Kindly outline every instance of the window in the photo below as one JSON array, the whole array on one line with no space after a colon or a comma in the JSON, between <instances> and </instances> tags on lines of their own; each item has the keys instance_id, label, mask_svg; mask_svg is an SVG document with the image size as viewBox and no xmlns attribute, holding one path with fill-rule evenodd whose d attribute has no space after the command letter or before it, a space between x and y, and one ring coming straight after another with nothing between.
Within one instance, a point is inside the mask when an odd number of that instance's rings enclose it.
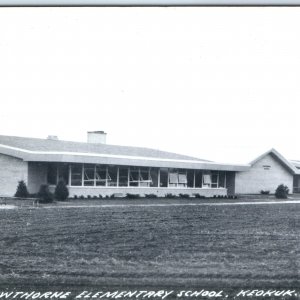
<instances>
[{"instance_id":1,"label":"window","mask_svg":"<svg viewBox=\"0 0 300 300\"><path fill-rule=\"evenodd\" d=\"M60 180L64 180L65 184L69 185L69 164L65 163L62 163L58 165L58 179Z\"/></svg>"},{"instance_id":2,"label":"window","mask_svg":"<svg viewBox=\"0 0 300 300\"><path fill-rule=\"evenodd\" d=\"M219 180L218 187L221 188L225 188L226 186L226 172L222 171L220 171L219 174Z\"/></svg>"},{"instance_id":3,"label":"window","mask_svg":"<svg viewBox=\"0 0 300 300\"><path fill-rule=\"evenodd\" d=\"M187 187L192 188L194 187L194 170L187 170Z\"/></svg>"},{"instance_id":4,"label":"window","mask_svg":"<svg viewBox=\"0 0 300 300\"><path fill-rule=\"evenodd\" d=\"M170 171L169 169L169 187L177 187L178 185L179 180L178 176L178 172L176 171L171 169Z\"/></svg>"},{"instance_id":5,"label":"window","mask_svg":"<svg viewBox=\"0 0 300 300\"><path fill-rule=\"evenodd\" d=\"M202 171L198 170L195 170L195 187L198 188L202 188Z\"/></svg>"},{"instance_id":6,"label":"window","mask_svg":"<svg viewBox=\"0 0 300 300\"><path fill-rule=\"evenodd\" d=\"M119 167L119 186L126 187L128 186L128 167Z\"/></svg>"},{"instance_id":7,"label":"window","mask_svg":"<svg viewBox=\"0 0 300 300\"><path fill-rule=\"evenodd\" d=\"M74 186L81 186L82 184L82 167L84 167L80 164L72 164L71 167L71 185Z\"/></svg>"},{"instance_id":8,"label":"window","mask_svg":"<svg viewBox=\"0 0 300 300\"><path fill-rule=\"evenodd\" d=\"M151 180L150 185L152 187L158 187L158 175L159 169L157 168L151 168L150 171L150 176Z\"/></svg>"},{"instance_id":9,"label":"window","mask_svg":"<svg viewBox=\"0 0 300 300\"><path fill-rule=\"evenodd\" d=\"M139 168L137 167L130 167L129 172L130 170L129 175L129 185L132 186L138 186L139 184Z\"/></svg>"},{"instance_id":10,"label":"window","mask_svg":"<svg viewBox=\"0 0 300 300\"><path fill-rule=\"evenodd\" d=\"M166 168L161 168L160 171L160 187L168 187L168 169Z\"/></svg>"},{"instance_id":11,"label":"window","mask_svg":"<svg viewBox=\"0 0 300 300\"><path fill-rule=\"evenodd\" d=\"M116 166L108 166L107 172L108 186L117 186L118 184L118 167Z\"/></svg>"},{"instance_id":12,"label":"window","mask_svg":"<svg viewBox=\"0 0 300 300\"><path fill-rule=\"evenodd\" d=\"M107 178L107 167L102 165L96 165L95 170L95 178L96 186L106 186Z\"/></svg>"},{"instance_id":13,"label":"window","mask_svg":"<svg viewBox=\"0 0 300 300\"><path fill-rule=\"evenodd\" d=\"M140 167L139 182L139 186L144 187L149 187L151 182L152 182L150 174L150 172L149 168L143 167L141 169Z\"/></svg>"},{"instance_id":14,"label":"window","mask_svg":"<svg viewBox=\"0 0 300 300\"><path fill-rule=\"evenodd\" d=\"M186 171L179 171L178 176L178 186L181 187L186 187L187 185L187 176Z\"/></svg>"},{"instance_id":15,"label":"window","mask_svg":"<svg viewBox=\"0 0 300 300\"><path fill-rule=\"evenodd\" d=\"M94 186L95 184L95 166L93 165L89 165L85 164L84 167L84 186Z\"/></svg>"},{"instance_id":16,"label":"window","mask_svg":"<svg viewBox=\"0 0 300 300\"><path fill-rule=\"evenodd\" d=\"M218 188L219 174L218 172L212 172L211 177L211 187L214 188Z\"/></svg>"},{"instance_id":17,"label":"window","mask_svg":"<svg viewBox=\"0 0 300 300\"><path fill-rule=\"evenodd\" d=\"M210 171L207 171L203 173L203 185L201 186L206 187L211 187L212 180Z\"/></svg>"},{"instance_id":18,"label":"window","mask_svg":"<svg viewBox=\"0 0 300 300\"><path fill-rule=\"evenodd\" d=\"M264 170L268 170L272 167L270 165L263 165Z\"/></svg>"},{"instance_id":19,"label":"window","mask_svg":"<svg viewBox=\"0 0 300 300\"><path fill-rule=\"evenodd\" d=\"M56 185L57 183L57 178L58 174L57 165L56 163L48 163L47 170L47 180L48 184L52 185Z\"/></svg>"}]
</instances>

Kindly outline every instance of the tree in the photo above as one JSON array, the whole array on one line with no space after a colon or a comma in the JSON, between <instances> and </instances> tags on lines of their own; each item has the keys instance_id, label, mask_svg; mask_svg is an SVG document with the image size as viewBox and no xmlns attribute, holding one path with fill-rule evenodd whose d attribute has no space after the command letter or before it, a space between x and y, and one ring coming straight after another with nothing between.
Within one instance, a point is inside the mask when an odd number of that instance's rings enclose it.
<instances>
[{"instance_id":1,"label":"tree","mask_svg":"<svg viewBox=\"0 0 300 300\"><path fill-rule=\"evenodd\" d=\"M69 195L69 191L66 185L64 180L62 179L60 180L59 180L56 186L54 196L55 194L55 199L57 199L59 201L63 201L67 199Z\"/></svg>"},{"instance_id":2,"label":"tree","mask_svg":"<svg viewBox=\"0 0 300 300\"><path fill-rule=\"evenodd\" d=\"M286 199L288 196L289 191L288 187L282 184L280 184L277 188L275 192L275 194L276 198L281 199Z\"/></svg>"},{"instance_id":3,"label":"tree","mask_svg":"<svg viewBox=\"0 0 300 300\"><path fill-rule=\"evenodd\" d=\"M23 198L27 198L29 195L29 193L27 189L26 183L22 180L18 182L17 191L16 189L15 197Z\"/></svg>"},{"instance_id":4,"label":"tree","mask_svg":"<svg viewBox=\"0 0 300 300\"><path fill-rule=\"evenodd\" d=\"M42 184L40 187L40 189L38 193L38 197L40 198L40 202L43 203L49 203L53 202L53 194L51 193L47 184Z\"/></svg>"}]
</instances>

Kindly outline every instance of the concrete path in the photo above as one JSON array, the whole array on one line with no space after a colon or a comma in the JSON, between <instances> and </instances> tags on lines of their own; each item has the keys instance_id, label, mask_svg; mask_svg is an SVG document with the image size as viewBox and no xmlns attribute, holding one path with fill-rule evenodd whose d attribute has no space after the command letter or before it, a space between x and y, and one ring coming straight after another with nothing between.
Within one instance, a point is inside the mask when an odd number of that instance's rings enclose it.
<instances>
[{"instance_id":1,"label":"concrete path","mask_svg":"<svg viewBox=\"0 0 300 300\"><path fill-rule=\"evenodd\" d=\"M288 204L300 204L300 200L283 200L281 201L250 201L240 202L242 201L236 202L217 202L211 203L213 202L201 203L162 203L144 204L140 203L136 204L110 204L88 205L59 205L55 206L51 205L48 206L40 205L37 207L32 207L35 208L57 209L66 208L109 208L118 207L122 208L131 207L159 207L178 206L182 207L183 206L222 206L245 205L265 205Z\"/></svg>"},{"instance_id":2,"label":"concrete path","mask_svg":"<svg viewBox=\"0 0 300 300\"><path fill-rule=\"evenodd\" d=\"M1 205L0 206L0 210L13 209L15 209L17 207L13 205L7 205L3 204Z\"/></svg>"}]
</instances>

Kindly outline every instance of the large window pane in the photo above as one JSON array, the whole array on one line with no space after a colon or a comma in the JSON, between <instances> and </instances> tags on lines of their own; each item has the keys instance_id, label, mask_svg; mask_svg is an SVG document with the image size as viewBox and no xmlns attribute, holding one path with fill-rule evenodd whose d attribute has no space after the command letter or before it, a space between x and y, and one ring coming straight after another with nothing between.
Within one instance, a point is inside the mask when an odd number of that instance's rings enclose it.
<instances>
[{"instance_id":1,"label":"large window pane","mask_svg":"<svg viewBox=\"0 0 300 300\"><path fill-rule=\"evenodd\" d=\"M96 165L96 170L95 174L96 186L106 186L107 179L106 178L106 166L100 165Z\"/></svg>"},{"instance_id":2,"label":"large window pane","mask_svg":"<svg viewBox=\"0 0 300 300\"><path fill-rule=\"evenodd\" d=\"M224 171L220 171L222 172L219 172L219 182L218 187L221 188L225 188L225 184L226 182L225 178L226 174Z\"/></svg>"},{"instance_id":3,"label":"large window pane","mask_svg":"<svg viewBox=\"0 0 300 300\"><path fill-rule=\"evenodd\" d=\"M82 165L80 164L75 164L71 165L71 185L74 186L81 186L82 184Z\"/></svg>"},{"instance_id":4,"label":"large window pane","mask_svg":"<svg viewBox=\"0 0 300 300\"><path fill-rule=\"evenodd\" d=\"M209 171L204 171L203 174L203 187L211 187L212 181L211 172Z\"/></svg>"},{"instance_id":5,"label":"large window pane","mask_svg":"<svg viewBox=\"0 0 300 300\"><path fill-rule=\"evenodd\" d=\"M139 181L140 179L139 186L144 187L149 187L150 185L151 179L150 181L149 174L149 168L145 167L141 167L140 170L140 174Z\"/></svg>"},{"instance_id":6,"label":"large window pane","mask_svg":"<svg viewBox=\"0 0 300 300\"><path fill-rule=\"evenodd\" d=\"M95 167L94 165L86 164L84 166L84 186L94 186L95 182Z\"/></svg>"},{"instance_id":7,"label":"large window pane","mask_svg":"<svg viewBox=\"0 0 300 300\"><path fill-rule=\"evenodd\" d=\"M108 166L107 176L108 182L108 186L117 186L118 171L118 167L116 166Z\"/></svg>"},{"instance_id":8,"label":"large window pane","mask_svg":"<svg viewBox=\"0 0 300 300\"><path fill-rule=\"evenodd\" d=\"M192 188L194 187L194 170L187 170L187 187Z\"/></svg>"},{"instance_id":9,"label":"large window pane","mask_svg":"<svg viewBox=\"0 0 300 300\"><path fill-rule=\"evenodd\" d=\"M52 185L56 185L57 183L57 174L58 176L57 169L57 164L55 163L48 163L47 170L47 180L48 184Z\"/></svg>"},{"instance_id":10,"label":"large window pane","mask_svg":"<svg viewBox=\"0 0 300 300\"><path fill-rule=\"evenodd\" d=\"M130 186L138 186L139 184L139 168L137 167L130 167L130 171L129 180Z\"/></svg>"},{"instance_id":11,"label":"large window pane","mask_svg":"<svg viewBox=\"0 0 300 300\"><path fill-rule=\"evenodd\" d=\"M175 169L169 169L169 187L177 187L178 185L179 180L178 175L178 171Z\"/></svg>"},{"instance_id":12,"label":"large window pane","mask_svg":"<svg viewBox=\"0 0 300 300\"><path fill-rule=\"evenodd\" d=\"M128 167L119 167L119 186L126 187L128 186Z\"/></svg>"},{"instance_id":13,"label":"large window pane","mask_svg":"<svg viewBox=\"0 0 300 300\"><path fill-rule=\"evenodd\" d=\"M202 171L198 170L195 170L195 187L197 188L201 188L202 186Z\"/></svg>"},{"instance_id":14,"label":"large window pane","mask_svg":"<svg viewBox=\"0 0 300 300\"><path fill-rule=\"evenodd\" d=\"M186 187L187 185L187 175L185 170L179 170L178 173L178 187Z\"/></svg>"},{"instance_id":15,"label":"large window pane","mask_svg":"<svg viewBox=\"0 0 300 300\"><path fill-rule=\"evenodd\" d=\"M65 184L69 184L69 164L65 163L62 163L58 165L58 176L59 180L64 180Z\"/></svg>"},{"instance_id":16,"label":"large window pane","mask_svg":"<svg viewBox=\"0 0 300 300\"><path fill-rule=\"evenodd\" d=\"M219 176L218 172L212 172L211 177L211 187L214 188L218 188L218 180Z\"/></svg>"},{"instance_id":17,"label":"large window pane","mask_svg":"<svg viewBox=\"0 0 300 300\"><path fill-rule=\"evenodd\" d=\"M168 169L166 168L161 168L160 171L160 187L167 187L168 185Z\"/></svg>"},{"instance_id":18,"label":"large window pane","mask_svg":"<svg viewBox=\"0 0 300 300\"><path fill-rule=\"evenodd\" d=\"M159 169L157 168L151 168L150 173L150 180L151 178L150 186L153 187L158 187L158 173Z\"/></svg>"}]
</instances>

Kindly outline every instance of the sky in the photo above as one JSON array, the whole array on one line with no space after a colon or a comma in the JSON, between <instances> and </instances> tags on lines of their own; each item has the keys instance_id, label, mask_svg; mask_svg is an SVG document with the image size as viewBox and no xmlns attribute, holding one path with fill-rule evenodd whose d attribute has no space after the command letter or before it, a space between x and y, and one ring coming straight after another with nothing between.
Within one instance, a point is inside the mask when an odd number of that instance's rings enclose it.
<instances>
[{"instance_id":1,"label":"sky","mask_svg":"<svg viewBox=\"0 0 300 300\"><path fill-rule=\"evenodd\" d=\"M173 7L129 8L1 8L0 16L0 134L44 138L50 135L56 135L63 140L86 141L86 131L105 130L109 144L147 147L179 153L225 163L247 163L271 148L275 148L287 158L300 160L299 122L300 106L300 8L258 7L249 8L227 7Z\"/></svg>"}]
</instances>

